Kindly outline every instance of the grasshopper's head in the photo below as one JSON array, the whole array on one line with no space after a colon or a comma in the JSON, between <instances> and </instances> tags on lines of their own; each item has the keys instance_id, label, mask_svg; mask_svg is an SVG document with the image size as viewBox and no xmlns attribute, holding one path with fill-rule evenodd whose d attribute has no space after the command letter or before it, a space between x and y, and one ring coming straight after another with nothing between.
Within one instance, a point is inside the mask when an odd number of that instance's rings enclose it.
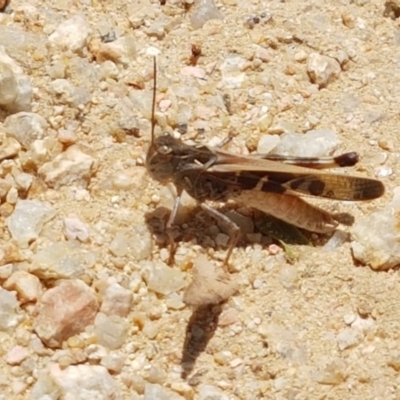
<instances>
[{"instance_id":1,"label":"grasshopper's head","mask_svg":"<svg viewBox=\"0 0 400 400\"><path fill-rule=\"evenodd\" d=\"M154 179L162 183L172 179L176 169L177 162L177 158L175 154L176 144L177 140L168 134L155 138L154 133L152 128L152 140L146 156L146 166L147 170L152 177Z\"/></svg>"}]
</instances>

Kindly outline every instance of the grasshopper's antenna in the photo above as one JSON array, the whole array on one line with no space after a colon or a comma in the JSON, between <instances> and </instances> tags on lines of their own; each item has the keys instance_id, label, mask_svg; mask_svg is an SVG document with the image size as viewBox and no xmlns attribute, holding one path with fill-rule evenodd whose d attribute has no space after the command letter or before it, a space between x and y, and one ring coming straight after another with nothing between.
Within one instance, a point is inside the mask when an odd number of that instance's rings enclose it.
<instances>
[{"instance_id":1,"label":"grasshopper's antenna","mask_svg":"<svg viewBox=\"0 0 400 400\"><path fill-rule=\"evenodd\" d=\"M157 71L156 56L154 56L153 61L153 74L154 76L153 83L154 81L153 88L152 111L151 118L151 145L152 143L153 145L154 141L155 133L154 135L156 121L155 120L155 109L156 97L157 77Z\"/></svg>"}]
</instances>

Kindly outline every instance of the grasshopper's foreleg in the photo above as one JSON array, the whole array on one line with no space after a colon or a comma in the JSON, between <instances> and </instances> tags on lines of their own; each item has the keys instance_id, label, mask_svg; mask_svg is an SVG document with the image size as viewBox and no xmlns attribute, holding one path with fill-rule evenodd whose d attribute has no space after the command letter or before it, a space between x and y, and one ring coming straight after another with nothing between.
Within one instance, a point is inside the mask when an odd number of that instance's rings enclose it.
<instances>
[{"instance_id":1,"label":"grasshopper's foreleg","mask_svg":"<svg viewBox=\"0 0 400 400\"><path fill-rule=\"evenodd\" d=\"M172 229L179 207L181 199L182 192L183 190L179 188L177 188L177 195L176 195L174 203L173 208L167 222L166 227L166 232L168 236L170 253L169 251L168 265L172 265L173 263L177 245L176 244L173 233Z\"/></svg>"}]
</instances>

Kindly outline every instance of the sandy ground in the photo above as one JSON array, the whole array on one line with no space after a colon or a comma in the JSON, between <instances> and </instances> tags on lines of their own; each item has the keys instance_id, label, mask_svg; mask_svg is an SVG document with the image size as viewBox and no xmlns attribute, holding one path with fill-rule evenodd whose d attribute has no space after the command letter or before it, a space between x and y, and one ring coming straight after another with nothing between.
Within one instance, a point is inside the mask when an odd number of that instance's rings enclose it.
<instances>
[{"instance_id":1,"label":"sandy ground","mask_svg":"<svg viewBox=\"0 0 400 400\"><path fill-rule=\"evenodd\" d=\"M332 129L341 141L336 153L355 150L362 160L353 170L360 175L374 177L384 168L393 170L390 176L381 177L388 191L381 199L368 203L322 202L325 209L351 213L357 220L385 207L392 197L392 190L400 184L397 172L399 162L398 137L400 86L399 21L384 15L384 1L247 1L225 0L217 3L224 20L212 20L195 31L190 26L191 10L186 11L180 2L153 3L154 15L145 16L146 24L134 30L128 20L125 1L36 1L31 5L61 21L79 12L83 13L89 22L93 37L113 30L118 35L135 37L136 54L130 65L119 65L120 71L132 73L130 78L100 87L89 87L96 101L83 110L84 116L77 142L97 161L97 172L89 182L90 204L76 202L68 187L62 187L54 199L54 190L47 198L53 199L59 218L73 212L93 226L101 221L104 225L104 247L96 240L84 245L98 255L94 269L122 281L131 279L131 272L140 270L129 254L116 258L107 251L107 245L118 231L149 220L151 216L165 217L161 207L171 207L171 200L165 188L150 179L142 165L149 140L150 97L152 85L152 57L147 54L150 47L158 49L159 99L172 100L172 109L178 100L174 94L180 88L190 88L196 94L183 96L193 113L189 120L187 138L203 141L222 139L232 132L236 135L229 147L230 151L249 152L262 134L249 115L258 113L269 95L268 111L273 117L271 126L292 126L298 133L313 129ZM310 245L294 246L295 262L288 263L281 252L270 254L268 245L242 241L233 252L231 278L239 289L224 305L197 309L165 306L165 297L143 289L134 294L133 312L144 312L154 324L155 334L138 330L131 331L121 349L128 358L123 371L114 375L121 392L120 398L141 398L144 383L151 382L148 372L151 366L162 372L154 381L188 398L205 399L204 385L210 385L221 393L214 398L245 399L398 399L400 383L400 283L397 271L378 272L354 262L349 242L331 251ZM219 265L225 247L214 248L217 225L197 209L180 229L183 235L178 252L183 260L175 265L189 284L191 277L191 260L203 252L212 264ZM307 56L313 52L333 57L346 52L348 61L343 67L339 77L320 90L311 84L306 65ZM33 105L34 110L46 118L51 116L54 103L44 60L30 71L23 65L36 90ZM112 108L127 90L136 90L146 101L131 113L138 121L140 135L128 135L120 140L113 130L124 119L123 108ZM219 66L230 54L237 54L248 62L243 83L236 89L223 87ZM198 68L207 73L206 82L181 73L190 58L192 45L200 46L202 54L197 62ZM148 35L147 26L164 13L176 19L174 27L159 38ZM114 174L123 169L136 178L132 190L118 191L108 184ZM229 94L232 102L231 116L210 101L211 96ZM162 235L155 242L150 260L166 259ZM30 386L17 395L2 381L3 398L29 398ZM142 357L145 368L136 372L145 382L125 378L135 371L134 361ZM3 362L1 373L13 380L18 369ZM39 27L16 21L13 25L39 32ZM245 21L257 16L262 20L251 29ZM257 46L263 46L265 62L256 58ZM172 112L164 125L177 121ZM47 228L46 239L59 228ZM14 10L23 5L17 0L10 5ZM17 343L8 338L6 351ZM204 134L197 136L195 127L204 128ZM37 371L44 367L36 360ZM90 59L94 52L82 56Z\"/></svg>"}]
</instances>

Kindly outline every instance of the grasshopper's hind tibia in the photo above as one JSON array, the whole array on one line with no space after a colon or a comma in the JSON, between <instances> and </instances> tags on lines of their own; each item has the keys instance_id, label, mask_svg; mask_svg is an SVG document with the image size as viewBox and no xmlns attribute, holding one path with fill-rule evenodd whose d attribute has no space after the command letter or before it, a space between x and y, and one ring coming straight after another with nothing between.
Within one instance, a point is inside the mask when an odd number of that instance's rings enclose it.
<instances>
[{"instance_id":1,"label":"grasshopper's hind tibia","mask_svg":"<svg viewBox=\"0 0 400 400\"><path fill-rule=\"evenodd\" d=\"M224 261L224 268L227 269L228 263L233 250L236 245L239 238L240 232L240 228L228 217L211 207L204 203L200 207L209 214L213 218L223 226L228 232L230 240L229 246Z\"/></svg>"},{"instance_id":2,"label":"grasshopper's hind tibia","mask_svg":"<svg viewBox=\"0 0 400 400\"><path fill-rule=\"evenodd\" d=\"M240 233L240 229L231 219L210 206L202 202L201 208L215 220L227 230L230 238L229 245L224 261L224 268L227 269L228 262L233 250L236 245L239 238ZM180 203L182 191L177 194L174 204L173 209L171 213L167 222L166 228L166 232L168 236L169 242L169 255L168 264L171 265L174 263L174 258L176 251L177 246L173 234L172 229Z\"/></svg>"},{"instance_id":3,"label":"grasshopper's hind tibia","mask_svg":"<svg viewBox=\"0 0 400 400\"><path fill-rule=\"evenodd\" d=\"M337 156L331 157L304 157L286 156L270 154L264 155L258 155L264 159L302 167L317 169L324 169L335 168L348 167L353 166L358 163L359 159L357 152L348 152Z\"/></svg>"},{"instance_id":4,"label":"grasshopper's hind tibia","mask_svg":"<svg viewBox=\"0 0 400 400\"><path fill-rule=\"evenodd\" d=\"M243 191L235 197L235 201L239 202L248 207L252 207L298 227L310 231L320 233L327 233L331 232L336 228L338 224L330 213L308 203L299 197L285 194L257 191Z\"/></svg>"}]
</instances>

